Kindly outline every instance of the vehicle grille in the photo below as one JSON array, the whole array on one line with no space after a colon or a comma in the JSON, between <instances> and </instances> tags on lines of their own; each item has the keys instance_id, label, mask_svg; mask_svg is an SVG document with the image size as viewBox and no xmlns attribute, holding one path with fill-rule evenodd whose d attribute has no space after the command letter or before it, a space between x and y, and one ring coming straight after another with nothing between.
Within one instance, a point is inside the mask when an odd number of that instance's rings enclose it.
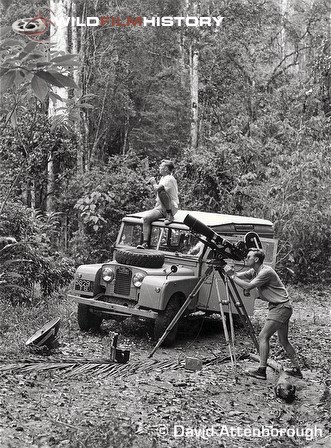
<instances>
[{"instance_id":1,"label":"vehicle grille","mask_svg":"<svg viewBox=\"0 0 331 448\"><path fill-rule=\"evenodd\" d=\"M125 267L118 267L116 271L116 275L114 289L114 293L121 295L124 295L129 296L130 294L132 271L129 269Z\"/></svg>"},{"instance_id":2,"label":"vehicle grille","mask_svg":"<svg viewBox=\"0 0 331 448\"><path fill-rule=\"evenodd\" d=\"M94 282L89 280L83 279L76 279L74 287L74 290L78 291L89 292L93 292L94 288Z\"/></svg>"}]
</instances>

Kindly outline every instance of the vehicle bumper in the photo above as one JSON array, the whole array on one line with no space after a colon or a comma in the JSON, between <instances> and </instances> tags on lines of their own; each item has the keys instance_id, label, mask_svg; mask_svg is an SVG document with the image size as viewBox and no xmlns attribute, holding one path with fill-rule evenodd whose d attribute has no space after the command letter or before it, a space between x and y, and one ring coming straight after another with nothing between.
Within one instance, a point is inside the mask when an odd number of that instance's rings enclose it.
<instances>
[{"instance_id":1,"label":"vehicle bumper","mask_svg":"<svg viewBox=\"0 0 331 448\"><path fill-rule=\"evenodd\" d=\"M77 303L92 307L95 309L99 310L106 314L117 316L127 317L131 316L135 316L148 319L153 319L155 320L158 315L158 313L154 311L141 309L137 307L130 307L122 305L105 302L101 301L97 299L84 298L76 295L68 294L69 298L74 300Z\"/></svg>"}]
</instances>

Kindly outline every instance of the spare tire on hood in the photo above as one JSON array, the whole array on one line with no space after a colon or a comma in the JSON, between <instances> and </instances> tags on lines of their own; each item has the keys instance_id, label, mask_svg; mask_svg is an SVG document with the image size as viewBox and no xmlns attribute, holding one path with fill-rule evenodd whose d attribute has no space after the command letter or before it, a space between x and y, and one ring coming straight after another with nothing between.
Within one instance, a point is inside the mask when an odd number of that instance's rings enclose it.
<instances>
[{"instance_id":1,"label":"spare tire on hood","mask_svg":"<svg viewBox=\"0 0 331 448\"><path fill-rule=\"evenodd\" d=\"M151 250L133 248L131 249L121 249L116 251L115 255L115 259L118 263L128 265L140 267L151 268L161 268L164 263L164 255L157 251Z\"/></svg>"}]
</instances>

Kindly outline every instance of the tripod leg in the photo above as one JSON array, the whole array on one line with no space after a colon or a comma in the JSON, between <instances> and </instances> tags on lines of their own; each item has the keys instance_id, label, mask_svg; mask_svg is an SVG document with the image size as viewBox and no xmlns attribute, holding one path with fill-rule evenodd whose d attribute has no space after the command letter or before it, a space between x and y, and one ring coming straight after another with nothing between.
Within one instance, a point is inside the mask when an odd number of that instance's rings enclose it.
<instances>
[{"instance_id":1,"label":"tripod leg","mask_svg":"<svg viewBox=\"0 0 331 448\"><path fill-rule=\"evenodd\" d=\"M213 266L208 266L208 267L204 274L201 278L188 296L184 303L175 316L172 321L166 329L162 336L160 338L150 354L149 353L148 358L152 357L155 352L165 339L172 329L176 324L188 306L191 301L197 293L201 288L205 281L210 275L213 270Z\"/></svg>"},{"instance_id":2,"label":"tripod leg","mask_svg":"<svg viewBox=\"0 0 331 448\"><path fill-rule=\"evenodd\" d=\"M230 280L234 291L237 297L238 301L240 305L239 306L242 312L242 313L246 320L250 331L254 336L255 338L255 333L254 328L248 315L246 309L239 293L234 282L231 280Z\"/></svg>"},{"instance_id":3,"label":"tripod leg","mask_svg":"<svg viewBox=\"0 0 331 448\"><path fill-rule=\"evenodd\" d=\"M235 362L230 341L227 327L226 322L224 311L218 284L217 280L217 278L215 282L217 294L220 307L222 321L225 339L228 346L232 368L233 366L234 368Z\"/></svg>"},{"instance_id":4,"label":"tripod leg","mask_svg":"<svg viewBox=\"0 0 331 448\"><path fill-rule=\"evenodd\" d=\"M259 344L256 337L255 332L250 319L248 315L239 293L234 282L230 278L230 282L233 290L237 298L238 302L238 303L233 295L231 290L229 289L230 296L236 308L241 320L248 330L248 331L255 346L259 354Z\"/></svg>"},{"instance_id":5,"label":"tripod leg","mask_svg":"<svg viewBox=\"0 0 331 448\"><path fill-rule=\"evenodd\" d=\"M235 337L234 326L233 319L232 308L231 301L229 301L229 306L228 304L229 312L230 329L231 335L231 339L233 345L235 342Z\"/></svg>"},{"instance_id":6,"label":"tripod leg","mask_svg":"<svg viewBox=\"0 0 331 448\"><path fill-rule=\"evenodd\" d=\"M229 316L230 327L231 341L233 349L234 349L235 340L235 336L232 311L231 301L229 297L229 287L228 280L227 276L223 276L224 284L225 284L226 298L228 304ZM235 354L235 350L234 352L234 357L236 363Z\"/></svg>"},{"instance_id":7,"label":"tripod leg","mask_svg":"<svg viewBox=\"0 0 331 448\"><path fill-rule=\"evenodd\" d=\"M235 306L238 312L238 314L243 324L246 328L256 348L258 353L259 353L259 345L256 337L255 332L248 315L244 307L243 302L242 304L238 304L235 298L231 292L230 291L230 295Z\"/></svg>"}]
</instances>

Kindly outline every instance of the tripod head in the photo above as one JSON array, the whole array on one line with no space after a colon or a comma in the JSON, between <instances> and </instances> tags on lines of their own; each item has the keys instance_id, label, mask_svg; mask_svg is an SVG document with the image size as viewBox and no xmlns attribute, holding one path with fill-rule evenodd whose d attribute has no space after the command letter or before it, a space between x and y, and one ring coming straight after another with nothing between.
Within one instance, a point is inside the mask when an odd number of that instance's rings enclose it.
<instances>
[{"instance_id":1,"label":"tripod head","mask_svg":"<svg viewBox=\"0 0 331 448\"><path fill-rule=\"evenodd\" d=\"M215 258L223 260L227 258L239 261L244 260L251 249L262 249L262 245L259 236L254 232L250 232L245 235L244 241L240 241L234 244L225 239L215 232L209 227L188 213L183 222L189 227L191 232L195 234L204 244L214 250L216 255ZM203 235L206 239L200 238L197 234Z\"/></svg>"}]
</instances>

